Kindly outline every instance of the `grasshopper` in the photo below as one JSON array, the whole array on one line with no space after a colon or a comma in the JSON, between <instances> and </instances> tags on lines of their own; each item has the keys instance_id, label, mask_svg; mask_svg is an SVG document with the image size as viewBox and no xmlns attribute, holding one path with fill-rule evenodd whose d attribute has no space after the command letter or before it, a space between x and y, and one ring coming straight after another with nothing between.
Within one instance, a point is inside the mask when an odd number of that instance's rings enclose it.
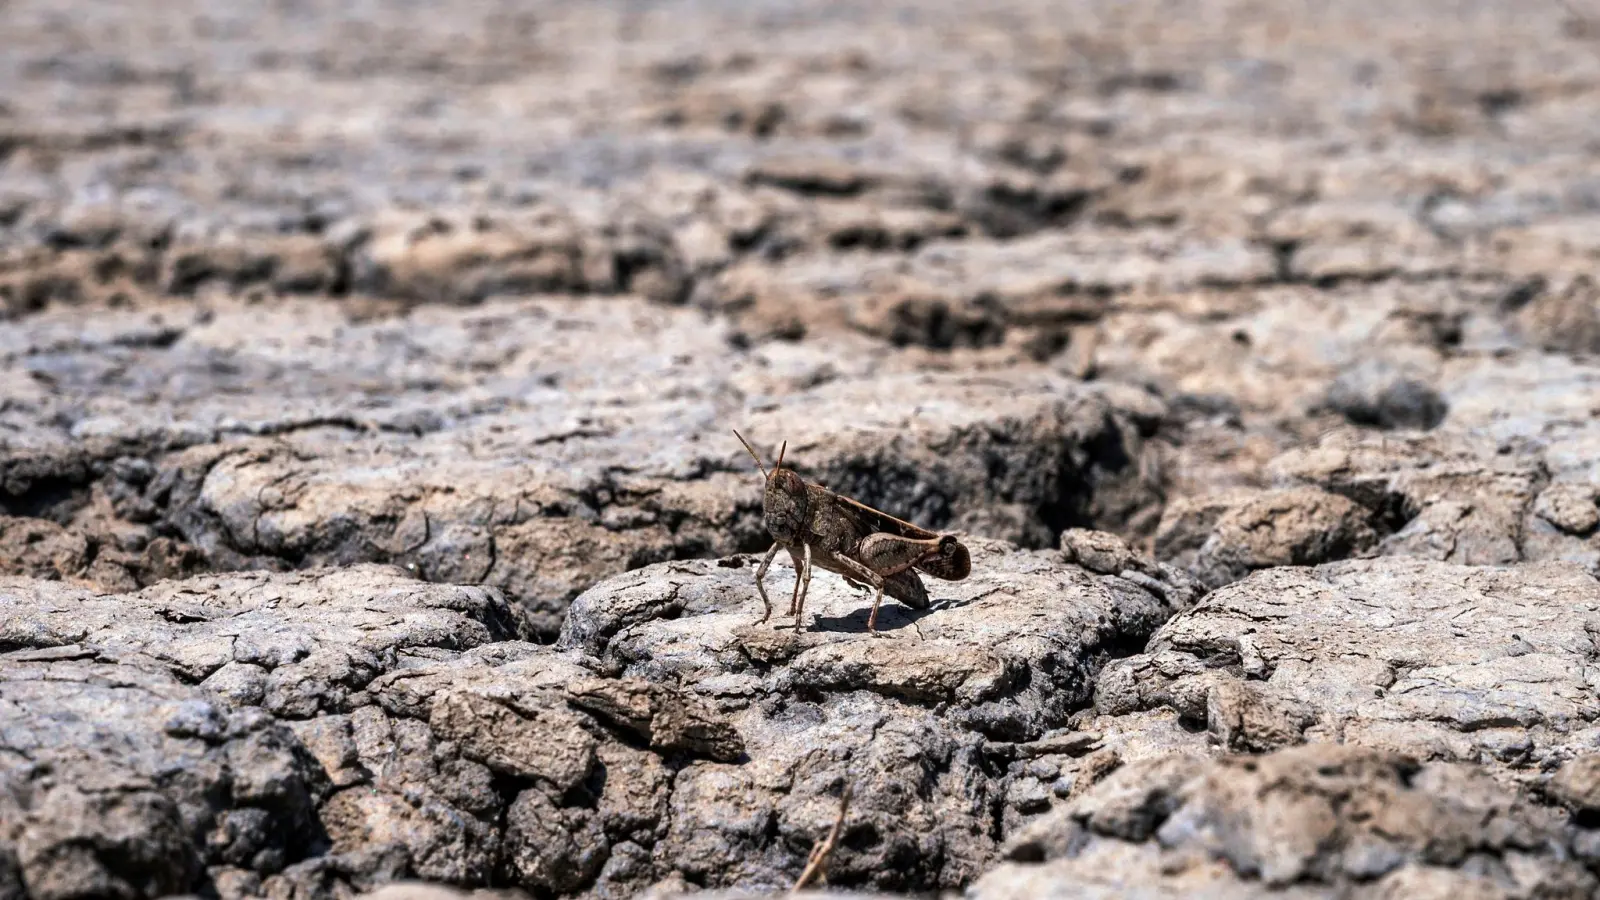
<instances>
[{"instance_id":1,"label":"grasshopper","mask_svg":"<svg viewBox=\"0 0 1600 900\"><path fill-rule=\"evenodd\" d=\"M787 443L781 446L775 466L768 472L757 452L737 431L733 431L760 469L764 479L764 523L774 542L756 572L756 584L765 609L761 622L769 621L773 609L763 581L780 548L788 551L797 573L789 612L798 631L814 564L844 577L853 588L874 588L875 594L867 630L876 634L876 619L885 593L915 609L926 609L930 601L918 571L950 582L965 579L971 571L969 552L957 538L928 531L800 478L794 470L782 467Z\"/></svg>"}]
</instances>

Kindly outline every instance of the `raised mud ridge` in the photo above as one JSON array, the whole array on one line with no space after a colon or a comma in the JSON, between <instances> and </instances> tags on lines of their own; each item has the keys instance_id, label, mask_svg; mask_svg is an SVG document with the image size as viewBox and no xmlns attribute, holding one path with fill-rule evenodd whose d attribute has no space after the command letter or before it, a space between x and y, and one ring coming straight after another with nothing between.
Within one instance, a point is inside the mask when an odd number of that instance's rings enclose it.
<instances>
[{"instance_id":1,"label":"raised mud ridge","mask_svg":"<svg viewBox=\"0 0 1600 900\"><path fill-rule=\"evenodd\" d=\"M1569 5L1129 3L696 3L240 4L11 0L0 88L0 900L593 898L748 897L788 890L852 793L821 889L883 896L1589 898L1600 884L1600 248L1592 148L1600 138L1600 24ZM813 581L807 621L757 624L762 485L732 428L830 488L968 543L973 576L935 585L926 611L886 602L877 637L864 630L870 600L827 573ZM768 580L779 606L794 577L785 561Z\"/></svg>"}]
</instances>

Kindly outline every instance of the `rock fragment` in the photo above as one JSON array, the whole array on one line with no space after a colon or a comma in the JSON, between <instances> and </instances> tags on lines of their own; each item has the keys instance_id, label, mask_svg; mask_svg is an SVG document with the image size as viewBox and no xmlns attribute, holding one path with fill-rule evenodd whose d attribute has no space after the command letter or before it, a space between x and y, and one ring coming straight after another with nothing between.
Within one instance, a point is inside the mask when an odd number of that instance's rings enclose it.
<instances>
[{"instance_id":1,"label":"rock fragment","mask_svg":"<svg viewBox=\"0 0 1600 900\"><path fill-rule=\"evenodd\" d=\"M1256 757L1233 757L1209 762L1178 758L1133 764L1014 836L1005 849L1010 860L979 879L970 892L980 898L1152 895L1280 897L1388 896L1504 895L1510 891L1540 896L1581 896L1594 889L1595 876L1573 857L1573 845L1585 838L1476 769L1452 763L1418 763L1377 749L1315 744Z\"/></svg>"},{"instance_id":2,"label":"rock fragment","mask_svg":"<svg viewBox=\"0 0 1600 900\"><path fill-rule=\"evenodd\" d=\"M1210 735L1224 749L1264 751L1305 742L1330 741L1395 750L1420 759L1478 762L1512 781L1529 781L1582 750L1596 735L1600 708L1586 698L1593 614L1600 609L1600 583L1576 565L1555 562L1509 568L1459 566L1414 559L1388 558L1263 571L1218 590L1164 626L1143 653L1111 663L1100 676L1096 691L1096 711L1111 717L1165 707Z\"/></svg>"}]
</instances>

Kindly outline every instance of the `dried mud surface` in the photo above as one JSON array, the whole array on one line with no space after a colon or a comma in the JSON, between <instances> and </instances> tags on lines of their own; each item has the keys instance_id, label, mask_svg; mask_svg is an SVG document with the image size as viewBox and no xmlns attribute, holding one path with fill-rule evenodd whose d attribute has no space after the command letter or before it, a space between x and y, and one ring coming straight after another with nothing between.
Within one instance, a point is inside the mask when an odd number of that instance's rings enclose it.
<instances>
[{"instance_id":1,"label":"dried mud surface","mask_svg":"<svg viewBox=\"0 0 1600 900\"><path fill-rule=\"evenodd\" d=\"M1558 3L961 3L761 2L86 4L9 0L0 63L0 898L434 898L755 896L788 889L852 792L824 877L827 890L974 897L1592 897L1600 876L1600 406L1600 12ZM925 611L888 601L873 637L864 596L827 573L813 581L806 622L760 619L761 481L732 428L814 480L969 544L973 576L934 584ZM795 578L785 559L768 578L779 609Z\"/></svg>"}]
</instances>

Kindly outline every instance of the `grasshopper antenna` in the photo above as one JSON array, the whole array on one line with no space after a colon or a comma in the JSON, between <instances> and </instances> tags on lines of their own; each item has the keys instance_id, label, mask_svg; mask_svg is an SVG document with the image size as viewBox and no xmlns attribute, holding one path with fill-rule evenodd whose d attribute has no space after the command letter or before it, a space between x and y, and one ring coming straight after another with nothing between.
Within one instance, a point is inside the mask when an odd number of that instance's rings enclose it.
<instances>
[{"instance_id":1,"label":"grasshopper antenna","mask_svg":"<svg viewBox=\"0 0 1600 900\"><path fill-rule=\"evenodd\" d=\"M782 468L782 464L784 457L787 444L785 440L781 446L777 462L775 466L774 471Z\"/></svg>"},{"instance_id":2,"label":"grasshopper antenna","mask_svg":"<svg viewBox=\"0 0 1600 900\"><path fill-rule=\"evenodd\" d=\"M757 464L763 475L764 479L769 477L760 457L747 441L734 429L734 433ZM780 451L780 457L779 464L781 467L781 459L782 455Z\"/></svg>"}]
</instances>

